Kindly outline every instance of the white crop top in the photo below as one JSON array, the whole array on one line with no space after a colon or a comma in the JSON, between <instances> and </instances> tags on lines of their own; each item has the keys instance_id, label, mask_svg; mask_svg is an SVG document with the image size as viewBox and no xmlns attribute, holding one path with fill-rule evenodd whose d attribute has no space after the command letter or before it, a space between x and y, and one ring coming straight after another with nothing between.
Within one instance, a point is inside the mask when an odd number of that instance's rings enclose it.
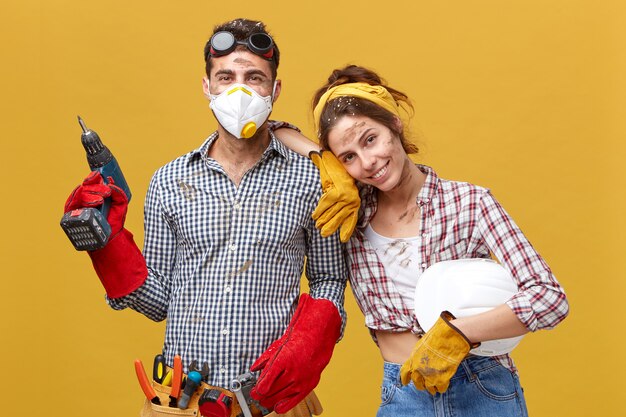
<instances>
[{"instance_id":1,"label":"white crop top","mask_svg":"<svg viewBox=\"0 0 626 417\"><path fill-rule=\"evenodd\" d=\"M414 306L415 290L417 281L422 272L419 266L421 261L418 244L420 237L418 236L406 238L391 238L380 235L368 224L364 232L365 236L371 244L384 267L386 274L400 294L406 305L411 308Z\"/></svg>"}]
</instances>

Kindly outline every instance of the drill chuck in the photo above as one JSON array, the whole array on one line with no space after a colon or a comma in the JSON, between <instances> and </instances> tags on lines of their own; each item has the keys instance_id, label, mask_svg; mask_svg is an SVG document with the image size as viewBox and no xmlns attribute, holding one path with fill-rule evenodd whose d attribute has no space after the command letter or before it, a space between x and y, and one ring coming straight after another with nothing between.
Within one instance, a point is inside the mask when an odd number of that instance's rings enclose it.
<instances>
[{"instance_id":1,"label":"drill chuck","mask_svg":"<svg viewBox=\"0 0 626 417\"><path fill-rule=\"evenodd\" d=\"M86 153L89 166L92 171L102 167L109 163L113 158L111 151L103 144L99 136L95 131L88 129L80 116L78 116L78 120L83 132L81 135L81 141Z\"/></svg>"}]
</instances>

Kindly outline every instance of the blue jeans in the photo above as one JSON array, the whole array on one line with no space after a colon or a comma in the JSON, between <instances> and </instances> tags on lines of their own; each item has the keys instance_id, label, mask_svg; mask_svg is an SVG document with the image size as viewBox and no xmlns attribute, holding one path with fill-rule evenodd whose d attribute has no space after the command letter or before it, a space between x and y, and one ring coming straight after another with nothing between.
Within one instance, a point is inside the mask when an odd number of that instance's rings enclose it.
<instances>
[{"instance_id":1,"label":"blue jeans","mask_svg":"<svg viewBox=\"0 0 626 417\"><path fill-rule=\"evenodd\" d=\"M425 391L417 390L412 382L405 386L400 383L400 365L385 362L382 389L382 402L376 417L401 417L405 416L418 417L524 417L528 416L524 397L518 376L489 357L471 356L464 360L451 380L449 388L445 393L432 395Z\"/></svg>"}]
</instances>

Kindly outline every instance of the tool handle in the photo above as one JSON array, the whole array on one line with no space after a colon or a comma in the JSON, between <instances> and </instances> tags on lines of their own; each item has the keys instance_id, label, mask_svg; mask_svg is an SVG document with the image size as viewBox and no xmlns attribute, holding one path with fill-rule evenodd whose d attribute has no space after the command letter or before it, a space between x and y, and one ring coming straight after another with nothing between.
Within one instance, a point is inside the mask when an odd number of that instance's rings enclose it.
<instances>
[{"instance_id":1,"label":"tool handle","mask_svg":"<svg viewBox=\"0 0 626 417\"><path fill-rule=\"evenodd\" d=\"M153 367L153 380L158 383L162 384L166 374L166 364L165 357L161 354L157 354L155 357Z\"/></svg>"},{"instance_id":2,"label":"tool handle","mask_svg":"<svg viewBox=\"0 0 626 417\"><path fill-rule=\"evenodd\" d=\"M182 409L186 409L192 396L200 384L202 377L200 373L196 371L192 371L188 373L186 385L179 401L178 402L178 408Z\"/></svg>"},{"instance_id":3,"label":"tool handle","mask_svg":"<svg viewBox=\"0 0 626 417\"><path fill-rule=\"evenodd\" d=\"M140 359L136 359L135 362L135 369L138 380L141 387L147 399L151 401L152 403L160 405L160 401L153 388L149 381L142 363Z\"/></svg>"},{"instance_id":4,"label":"tool handle","mask_svg":"<svg viewBox=\"0 0 626 417\"><path fill-rule=\"evenodd\" d=\"M182 361L181 357L179 355L175 355L173 365L173 373L172 386L170 394L170 397L177 398L179 397L181 389L182 381L183 368Z\"/></svg>"}]
</instances>

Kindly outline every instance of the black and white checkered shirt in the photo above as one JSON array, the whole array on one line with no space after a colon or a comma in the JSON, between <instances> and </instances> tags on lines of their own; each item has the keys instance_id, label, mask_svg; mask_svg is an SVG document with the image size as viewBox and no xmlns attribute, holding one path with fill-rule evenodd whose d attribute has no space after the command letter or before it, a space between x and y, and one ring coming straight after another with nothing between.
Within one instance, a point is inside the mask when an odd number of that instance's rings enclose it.
<instances>
[{"instance_id":1,"label":"black and white checkered shirt","mask_svg":"<svg viewBox=\"0 0 626 417\"><path fill-rule=\"evenodd\" d=\"M287 149L274 137L258 163L245 174L238 187L233 183L219 164L207 155L207 151L217 137L217 131L199 148L169 163L157 171L153 177L146 197L144 254L149 272L148 280L137 290L124 298L107 300L114 309L131 308L156 321L167 320L163 352L170 365L175 354L181 354L186 371L190 361L207 362L210 368L209 384L227 388L234 377L245 372L261 353L284 332L296 307L305 260L311 297L329 299L337 306L345 324L343 305L347 273L343 249L336 234L329 238L321 238L311 217L321 193L318 171L310 160Z\"/></svg>"}]
</instances>

